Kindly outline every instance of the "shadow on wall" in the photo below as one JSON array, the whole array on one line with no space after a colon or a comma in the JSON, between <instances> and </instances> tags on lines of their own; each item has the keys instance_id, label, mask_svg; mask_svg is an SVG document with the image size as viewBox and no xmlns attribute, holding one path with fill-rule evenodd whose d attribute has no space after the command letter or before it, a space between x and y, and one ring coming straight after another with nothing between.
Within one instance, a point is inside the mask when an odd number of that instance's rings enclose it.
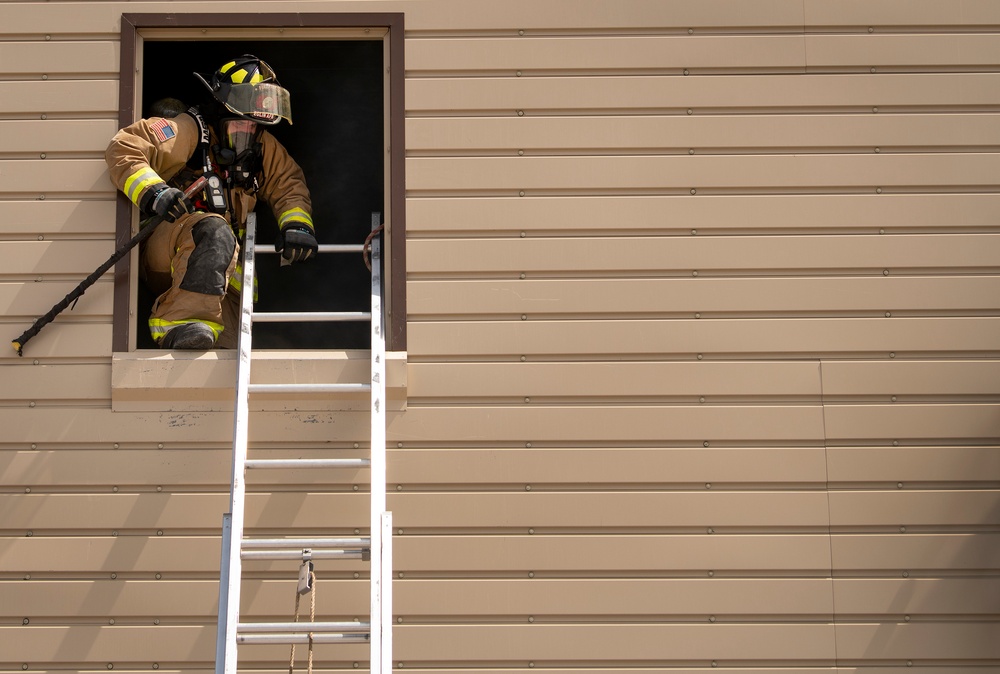
<instances>
[{"instance_id":1,"label":"shadow on wall","mask_svg":"<svg viewBox=\"0 0 1000 674\"><path fill-rule=\"evenodd\" d=\"M293 124L282 123L270 130L304 169L312 196L317 236L321 244L361 244L371 229L371 212L384 212L384 163L383 46L381 41L345 40L337 41L244 41L198 42L195 50L190 42L146 41L144 48L142 116L147 116L154 101L170 96L191 104L203 103L209 94L193 75L194 71L208 75L232 58L250 52L272 65L282 85L291 92ZM259 292L258 311L367 311L370 306L370 275L359 254L327 254L303 264L280 268L277 255L260 256L257 261ZM370 346L370 329L367 323L258 324L254 329L254 348L363 349ZM154 348L145 325L153 298L147 289L140 288L137 330L137 348ZM269 208L258 205L259 246L271 245L278 229Z\"/></svg>"}]
</instances>

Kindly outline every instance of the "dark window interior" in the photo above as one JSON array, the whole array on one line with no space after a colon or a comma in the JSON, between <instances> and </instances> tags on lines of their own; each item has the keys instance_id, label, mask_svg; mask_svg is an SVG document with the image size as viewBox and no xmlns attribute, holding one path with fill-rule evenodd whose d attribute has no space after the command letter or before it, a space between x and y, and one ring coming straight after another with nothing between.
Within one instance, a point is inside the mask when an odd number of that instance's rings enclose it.
<instances>
[{"instance_id":1,"label":"dark window interior","mask_svg":"<svg viewBox=\"0 0 1000 674\"><path fill-rule=\"evenodd\" d=\"M303 168L312 197L317 236L321 244L362 244L372 227L372 212L385 212L385 146L383 41L379 40L239 41L146 41L143 47L142 116L148 116L151 104L162 97L177 97L189 105L204 102L209 94L191 73L196 71L208 75L236 56L251 53L272 65L282 85L291 92L293 126L284 122L270 130ZM278 255L259 255L256 260L259 289L256 311L367 311L370 306L370 275L360 254L329 253L301 264L280 268ZM364 349L370 347L369 324L335 322L331 323L255 323L253 335L254 349ZM146 323L153 298L147 289L140 286L136 326L137 348L154 348ZM268 206L258 203L258 247L272 244L277 226Z\"/></svg>"}]
</instances>

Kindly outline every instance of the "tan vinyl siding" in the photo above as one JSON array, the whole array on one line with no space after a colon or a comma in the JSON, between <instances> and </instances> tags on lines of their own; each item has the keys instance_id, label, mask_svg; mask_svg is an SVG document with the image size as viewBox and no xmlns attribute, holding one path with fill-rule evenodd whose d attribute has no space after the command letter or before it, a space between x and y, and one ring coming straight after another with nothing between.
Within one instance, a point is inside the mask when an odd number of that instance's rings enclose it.
<instances>
[{"instance_id":1,"label":"tan vinyl siding","mask_svg":"<svg viewBox=\"0 0 1000 674\"><path fill-rule=\"evenodd\" d=\"M404 12L408 353L390 365L388 488L394 523L394 665L422 672L721 672L977 674L1000 669L1000 196L1000 4L967 0L507 0L365 0L131 3L78 0L67 3L6 2L0 14L0 325L12 339L113 252L115 199L102 150L119 122L119 24L121 14ZM0 350L0 671L212 671L222 515L227 503L232 417L223 400L228 363L205 357L171 361L111 352L114 281L108 274L29 344L24 357ZM247 523L255 534L352 535L368 526L367 472L290 471L252 480ZM261 404L250 431L260 458L278 457L292 438L301 458L366 456L368 415L342 400ZM368 602L367 565L350 561L320 564L317 616L327 620L365 619ZM295 564L248 561L244 611L255 618L292 618ZM366 670L367 646L317 646L317 671ZM246 671L287 672L287 645L242 649ZM353 372L359 362L336 362L331 371Z\"/></svg>"}]
</instances>

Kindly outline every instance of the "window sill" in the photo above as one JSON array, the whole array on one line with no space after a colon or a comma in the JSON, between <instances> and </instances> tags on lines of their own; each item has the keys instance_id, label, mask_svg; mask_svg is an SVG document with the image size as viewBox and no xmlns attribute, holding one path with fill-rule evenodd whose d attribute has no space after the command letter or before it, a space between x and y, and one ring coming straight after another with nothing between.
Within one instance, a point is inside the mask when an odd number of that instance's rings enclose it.
<instances>
[{"instance_id":1,"label":"window sill","mask_svg":"<svg viewBox=\"0 0 1000 674\"><path fill-rule=\"evenodd\" d=\"M234 410L237 355L233 350L200 352L140 350L132 352L115 352L112 361L112 410L117 411L230 411ZM254 351L251 383L313 384L338 382L367 383L370 378L370 353L366 350L344 351ZM250 399L250 409L257 410L367 411L371 397L366 390L355 393L329 394L254 394ZM386 360L387 409L400 410L406 407L406 352L387 352Z\"/></svg>"}]
</instances>

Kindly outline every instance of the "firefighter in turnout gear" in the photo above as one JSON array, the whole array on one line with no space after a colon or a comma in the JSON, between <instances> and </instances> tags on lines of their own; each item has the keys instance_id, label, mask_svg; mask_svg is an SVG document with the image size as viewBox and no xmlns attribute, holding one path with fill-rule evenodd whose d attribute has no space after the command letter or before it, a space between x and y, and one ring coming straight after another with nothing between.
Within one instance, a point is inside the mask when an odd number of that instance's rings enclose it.
<instances>
[{"instance_id":1,"label":"firefighter in turnout gear","mask_svg":"<svg viewBox=\"0 0 1000 674\"><path fill-rule=\"evenodd\" d=\"M149 321L152 338L163 348L186 349L234 348L238 338L239 237L258 199L270 205L280 230L275 246L282 254L282 265L304 261L318 250L312 219L311 198L301 169L282 146L265 128L291 118L288 90L281 88L271 67L253 55L244 55L225 64L209 77L194 74L211 94L211 101L171 118L153 117L139 121L117 132L105 153L112 182L140 209L143 217L158 215L164 219L140 251L142 275L157 297ZM202 174L209 179L204 194L189 201L182 191Z\"/></svg>"}]
</instances>

